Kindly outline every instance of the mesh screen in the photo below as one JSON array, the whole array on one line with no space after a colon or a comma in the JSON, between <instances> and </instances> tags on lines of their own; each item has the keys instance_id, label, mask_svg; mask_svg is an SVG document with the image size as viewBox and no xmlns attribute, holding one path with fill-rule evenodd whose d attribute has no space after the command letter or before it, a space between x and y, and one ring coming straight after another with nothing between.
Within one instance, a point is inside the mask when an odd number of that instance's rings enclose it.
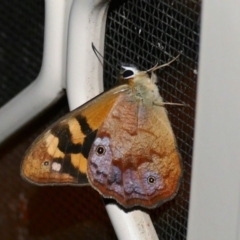
<instances>
[{"instance_id":1,"label":"mesh screen","mask_svg":"<svg viewBox=\"0 0 240 240\"><path fill-rule=\"evenodd\" d=\"M186 239L189 197L194 118L199 35L199 23L200 5L199 1L182 1L132 0L128 1L111 1L107 20L105 44L104 86L108 89L117 83L118 75L121 63L131 63L144 70L153 66L157 63L166 63L182 51L179 60L158 71L160 93L167 102L186 103L188 107L167 106L167 107L184 163L184 178L179 193L175 199L154 210L148 211L153 221L157 232L160 239ZM19 175L20 162L24 153L34 139L49 125L68 111L67 100L64 98L1 145L0 152L0 239L27 239L31 240L48 239L117 239L99 194L90 188L62 187L38 187L25 182ZM0 1L0 67L1 71L0 82L0 107L4 104L35 79L41 67L43 43L44 17L44 1L21 0L23 1Z\"/></svg>"},{"instance_id":2,"label":"mesh screen","mask_svg":"<svg viewBox=\"0 0 240 240\"><path fill-rule=\"evenodd\" d=\"M193 139L194 117L196 86L199 40L200 5L199 1L149 1L133 0L116 4L112 4L109 11L106 31L105 54L105 70L104 75L105 83L105 87L108 88L116 84L121 63L129 63L133 64L142 70L150 69L157 63L164 64L182 52L180 58L169 66L158 71L158 81L160 93L166 102L179 103L186 103L187 107L167 106L168 113L176 136L178 145L184 164L184 172L183 181L179 193L175 199L154 210L149 211L151 217L154 223L159 239L186 239L189 199L191 166Z\"/></svg>"},{"instance_id":3,"label":"mesh screen","mask_svg":"<svg viewBox=\"0 0 240 240\"><path fill-rule=\"evenodd\" d=\"M37 77L40 70L42 58L43 48L44 15L44 1L40 0L32 1L28 0L22 1L0 1L0 73L0 107L22 90Z\"/></svg>"}]
</instances>

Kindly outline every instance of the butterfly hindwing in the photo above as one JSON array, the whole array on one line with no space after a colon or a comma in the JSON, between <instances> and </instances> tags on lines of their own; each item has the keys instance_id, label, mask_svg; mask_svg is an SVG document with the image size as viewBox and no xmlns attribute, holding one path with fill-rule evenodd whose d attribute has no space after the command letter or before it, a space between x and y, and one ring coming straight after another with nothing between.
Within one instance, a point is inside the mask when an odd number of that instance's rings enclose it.
<instances>
[{"instance_id":1,"label":"butterfly hindwing","mask_svg":"<svg viewBox=\"0 0 240 240\"><path fill-rule=\"evenodd\" d=\"M135 86L131 93L119 97L115 103L111 112L107 118L98 130L89 155L88 166L88 177L92 186L102 194L105 198L113 198L126 208L132 207L138 205L149 208L158 206L174 197L178 190L182 174L181 159L176 147L176 142L161 96L156 99L162 106L155 105L152 101L148 101L147 95L144 95L142 85L140 89L142 96L139 98L138 86Z\"/></svg>"},{"instance_id":2,"label":"butterfly hindwing","mask_svg":"<svg viewBox=\"0 0 240 240\"><path fill-rule=\"evenodd\" d=\"M107 117L115 101L126 89L126 84L115 88L98 96L65 116L51 126L41 135L35 140L30 148L27 152L22 163L21 174L24 178L31 182L42 185L47 184L77 184L84 185L88 184L86 173L87 169L87 161L89 152L96 135L98 129Z\"/></svg>"}]
</instances>

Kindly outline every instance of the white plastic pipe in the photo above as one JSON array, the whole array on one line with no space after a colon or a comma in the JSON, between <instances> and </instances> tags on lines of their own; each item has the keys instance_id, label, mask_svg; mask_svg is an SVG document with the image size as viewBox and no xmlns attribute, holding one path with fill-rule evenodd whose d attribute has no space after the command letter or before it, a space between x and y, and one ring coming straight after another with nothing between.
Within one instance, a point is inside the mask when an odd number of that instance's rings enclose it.
<instances>
[{"instance_id":1,"label":"white plastic pipe","mask_svg":"<svg viewBox=\"0 0 240 240\"><path fill-rule=\"evenodd\" d=\"M91 46L92 41L98 50L103 53L105 31L106 13L107 8L96 8L95 5L102 1L96 0L75 0L73 4L70 21L69 29L69 33L67 71L67 91L70 108L73 109L79 106L91 98L95 96L103 90L102 67L99 63L97 58L93 52ZM154 240L158 239L157 235L151 221L149 215L139 210L126 213L116 206L118 205L110 204L106 206L106 208L119 240L131 240L135 239L142 240Z\"/></svg>"},{"instance_id":2,"label":"white plastic pipe","mask_svg":"<svg viewBox=\"0 0 240 240\"><path fill-rule=\"evenodd\" d=\"M92 42L99 52L103 53L104 46L105 28L107 9L108 4L101 8L97 5L102 1L98 0L75 0L72 7L69 23L68 49L67 70L67 77L66 88L68 96L69 105L71 109L74 109L103 91L103 82L102 78L103 72L103 67L100 65L98 60L92 49Z\"/></svg>"},{"instance_id":3,"label":"white plastic pipe","mask_svg":"<svg viewBox=\"0 0 240 240\"><path fill-rule=\"evenodd\" d=\"M199 75L198 84L194 149L190 204L188 227L188 240L211 240L215 239L222 240L231 239L240 240L240 130L240 113L239 109L240 103L240 29L239 25L240 21L240 1L236 0L212 0L210 1L203 1L202 14Z\"/></svg>"},{"instance_id":4,"label":"white plastic pipe","mask_svg":"<svg viewBox=\"0 0 240 240\"><path fill-rule=\"evenodd\" d=\"M119 240L157 240L158 238L154 227L150 218L148 214L139 210L135 210L130 212L126 212L119 208L117 205L113 204L107 204L106 209L112 222L114 229Z\"/></svg>"},{"instance_id":5,"label":"white plastic pipe","mask_svg":"<svg viewBox=\"0 0 240 240\"><path fill-rule=\"evenodd\" d=\"M34 117L53 102L61 95L66 74L66 49L67 33L68 21L72 0L47 0L45 3L45 21L44 44L42 67L40 72L36 80L0 109L0 143L31 119Z\"/></svg>"}]
</instances>

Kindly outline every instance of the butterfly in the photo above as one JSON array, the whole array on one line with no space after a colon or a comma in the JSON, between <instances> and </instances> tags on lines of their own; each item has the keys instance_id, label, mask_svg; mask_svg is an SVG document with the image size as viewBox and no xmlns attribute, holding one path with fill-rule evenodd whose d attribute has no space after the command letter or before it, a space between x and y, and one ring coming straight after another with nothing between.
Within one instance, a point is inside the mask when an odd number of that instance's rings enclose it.
<instances>
[{"instance_id":1,"label":"butterfly","mask_svg":"<svg viewBox=\"0 0 240 240\"><path fill-rule=\"evenodd\" d=\"M125 208L140 206L147 208L154 208L173 198L177 194L182 176L182 166L180 154L177 149L175 137L165 107L163 100L159 93L154 72L159 67L155 67L147 71L140 71L136 68L131 66L124 66L120 76L123 84L99 95L60 119L51 126L35 140L26 153L21 166L21 176L29 182L39 185L72 185L81 186L89 184L105 198L113 198Z\"/></svg>"}]
</instances>

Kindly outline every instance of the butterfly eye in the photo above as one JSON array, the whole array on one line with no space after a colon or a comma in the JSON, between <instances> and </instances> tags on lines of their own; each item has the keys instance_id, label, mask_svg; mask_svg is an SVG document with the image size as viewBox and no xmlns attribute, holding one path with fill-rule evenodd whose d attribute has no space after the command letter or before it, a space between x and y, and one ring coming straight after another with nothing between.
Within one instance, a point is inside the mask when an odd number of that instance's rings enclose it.
<instances>
[{"instance_id":1,"label":"butterfly eye","mask_svg":"<svg viewBox=\"0 0 240 240\"><path fill-rule=\"evenodd\" d=\"M49 162L48 161L44 161L43 165L44 163L44 166L48 166L49 164Z\"/></svg>"},{"instance_id":2,"label":"butterfly eye","mask_svg":"<svg viewBox=\"0 0 240 240\"><path fill-rule=\"evenodd\" d=\"M96 150L97 155L103 155L105 152L106 151L104 146L98 146Z\"/></svg>"},{"instance_id":3,"label":"butterfly eye","mask_svg":"<svg viewBox=\"0 0 240 240\"><path fill-rule=\"evenodd\" d=\"M134 72L131 70L128 70L124 71L122 75L124 79L127 79L134 76Z\"/></svg>"},{"instance_id":4,"label":"butterfly eye","mask_svg":"<svg viewBox=\"0 0 240 240\"><path fill-rule=\"evenodd\" d=\"M151 176L149 176L148 179L148 183L153 184L155 181L155 177Z\"/></svg>"}]
</instances>

